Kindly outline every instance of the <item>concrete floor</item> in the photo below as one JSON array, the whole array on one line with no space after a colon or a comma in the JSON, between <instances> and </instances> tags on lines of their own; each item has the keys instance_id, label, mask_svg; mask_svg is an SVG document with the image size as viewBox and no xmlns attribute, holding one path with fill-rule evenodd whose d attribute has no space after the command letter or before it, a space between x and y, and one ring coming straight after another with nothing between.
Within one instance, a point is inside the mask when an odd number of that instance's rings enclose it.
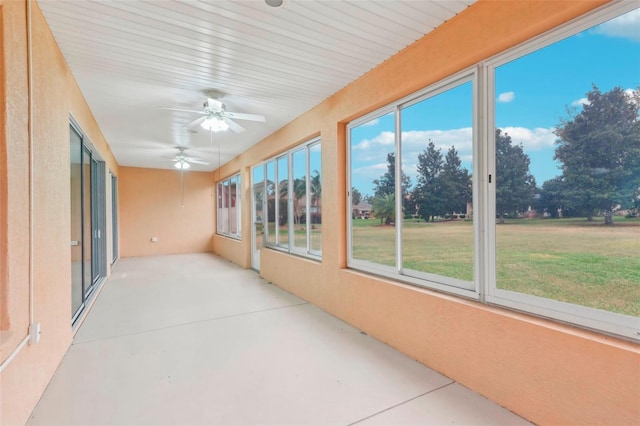
<instances>
[{"instance_id":1,"label":"concrete floor","mask_svg":"<svg viewBox=\"0 0 640 426\"><path fill-rule=\"evenodd\" d=\"M424 366L315 307L263 280L254 271L242 269L210 253L121 259L77 334L73 343L32 415L28 425L242 425L246 424L275 425L430 425L456 424L463 425L528 424L525 420L446 377Z\"/></svg>"}]
</instances>

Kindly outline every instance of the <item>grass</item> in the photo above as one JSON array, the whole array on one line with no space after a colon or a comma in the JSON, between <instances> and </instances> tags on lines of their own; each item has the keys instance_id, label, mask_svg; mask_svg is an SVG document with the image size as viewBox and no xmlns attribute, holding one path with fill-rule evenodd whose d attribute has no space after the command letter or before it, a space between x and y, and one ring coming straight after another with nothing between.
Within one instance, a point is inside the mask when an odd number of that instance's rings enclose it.
<instances>
[{"instance_id":1,"label":"grass","mask_svg":"<svg viewBox=\"0 0 640 426\"><path fill-rule=\"evenodd\" d=\"M496 226L497 287L557 300L640 317L640 219L628 219L615 217L613 227L604 226L602 220L587 222L584 218L570 219L530 219L510 220ZM429 223L408 220L403 223L403 267L469 281L473 280L473 241L471 221L460 221ZM353 257L391 266L395 266L395 227L380 225L379 221L355 219L353 223Z\"/></svg>"},{"instance_id":2,"label":"grass","mask_svg":"<svg viewBox=\"0 0 640 426\"><path fill-rule=\"evenodd\" d=\"M310 236L311 250L320 252L322 249L322 224L313 224L311 229ZM296 224L294 227L294 247L299 249L306 250L307 245L306 236L306 225L300 224ZM288 247L288 226L281 226L278 230L280 244L279 245L284 247ZM269 224L269 229L273 230L275 223L271 222ZM275 240L273 233L270 240L272 244Z\"/></svg>"}]
</instances>

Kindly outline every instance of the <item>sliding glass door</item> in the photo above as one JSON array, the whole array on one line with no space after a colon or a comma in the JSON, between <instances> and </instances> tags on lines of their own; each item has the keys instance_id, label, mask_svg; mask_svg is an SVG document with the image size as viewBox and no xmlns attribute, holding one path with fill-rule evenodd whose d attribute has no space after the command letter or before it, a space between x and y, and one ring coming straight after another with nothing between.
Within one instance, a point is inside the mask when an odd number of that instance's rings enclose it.
<instances>
[{"instance_id":1,"label":"sliding glass door","mask_svg":"<svg viewBox=\"0 0 640 426\"><path fill-rule=\"evenodd\" d=\"M72 322L75 322L90 295L102 278L106 277L106 240L105 236L106 214L106 192L105 181L106 177L105 164L92 149L91 145L83 136L79 129L71 124L70 129L70 189L71 211L71 248Z\"/></svg>"},{"instance_id":2,"label":"sliding glass door","mask_svg":"<svg viewBox=\"0 0 640 426\"><path fill-rule=\"evenodd\" d=\"M117 206L118 194L118 182L117 177L110 173L111 185L111 216L112 224L111 255L112 253L111 262L112 264L117 260L119 255L118 248L118 210Z\"/></svg>"},{"instance_id":3,"label":"sliding glass door","mask_svg":"<svg viewBox=\"0 0 640 426\"><path fill-rule=\"evenodd\" d=\"M81 309L84 301L83 282L83 219L82 215L83 211L83 201L82 197L83 191L82 144L82 140L80 136L72 127L70 131L70 189L71 211L71 263L72 285L72 317L74 318Z\"/></svg>"}]
</instances>

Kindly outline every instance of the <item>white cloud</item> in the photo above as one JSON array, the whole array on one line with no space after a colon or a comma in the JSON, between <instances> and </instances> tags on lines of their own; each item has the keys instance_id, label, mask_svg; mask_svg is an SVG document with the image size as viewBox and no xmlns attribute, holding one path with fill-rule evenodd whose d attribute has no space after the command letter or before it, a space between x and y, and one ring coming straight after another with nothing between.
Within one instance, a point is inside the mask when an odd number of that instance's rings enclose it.
<instances>
[{"instance_id":1,"label":"white cloud","mask_svg":"<svg viewBox=\"0 0 640 426\"><path fill-rule=\"evenodd\" d=\"M505 92L498 95L497 100L499 102L503 103L507 103L512 102L515 98L515 93L512 91L508 91L510 92Z\"/></svg>"},{"instance_id":2,"label":"white cloud","mask_svg":"<svg viewBox=\"0 0 640 426\"><path fill-rule=\"evenodd\" d=\"M367 127L370 126L374 126L379 124L379 118L376 118L366 123L365 123L361 125Z\"/></svg>"},{"instance_id":3,"label":"white cloud","mask_svg":"<svg viewBox=\"0 0 640 426\"><path fill-rule=\"evenodd\" d=\"M583 97L584 98L581 98L572 102L571 105L576 107L584 105L590 105L590 101L587 98Z\"/></svg>"},{"instance_id":4,"label":"white cloud","mask_svg":"<svg viewBox=\"0 0 640 426\"><path fill-rule=\"evenodd\" d=\"M614 37L627 38L636 42L640 42L640 9L636 9L634 10L598 26L593 29L593 33Z\"/></svg>"},{"instance_id":5,"label":"white cloud","mask_svg":"<svg viewBox=\"0 0 640 426\"><path fill-rule=\"evenodd\" d=\"M547 148L555 147L554 146L557 136L553 133L556 128L540 128L530 129L522 127L506 127L501 130L510 135L513 143L518 144L522 143L526 151L538 151Z\"/></svg>"},{"instance_id":6,"label":"white cloud","mask_svg":"<svg viewBox=\"0 0 640 426\"><path fill-rule=\"evenodd\" d=\"M462 166L471 172L472 154L472 137L473 131L471 127L447 130L427 130L402 132L402 151L403 171L410 177L414 186L417 181L417 156L427 148L429 139L433 141L444 157L451 146L455 147L462 162ZM387 170L387 154L394 151L394 133L386 131L371 139L366 139L353 146L352 153L352 162L353 166L352 175L354 185L367 193L371 193L373 186L371 182L375 179L379 179ZM506 127L501 130L510 135L514 144L522 144L527 152L538 151L545 149L551 149L555 146L556 136L553 128L544 128Z\"/></svg>"},{"instance_id":7,"label":"white cloud","mask_svg":"<svg viewBox=\"0 0 640 426\"><path fill-rule=\"evenodd\" d=\"M386 154L394 150L395 136L394 132L388 131L384 131L371 139L364 139L357 144L352 146L352 154L355 160L367 162L372 161L378 158L386 158Z\"/></svg>"},{"instance_id":8,"label":"white cloud","mask_svg":"<svg viewBox=\"0 0 640 426\"><path fill-rule=\"evenodd\" d=\"M429 139L434 142L436 149L441 149L443 157L452 145L454 145L460 156L472 153L472 128L465 128L445 130L410 131L403 132L402 137L402 141L403 157L414 157L417 161L417 155L423 152L427 147Z\"/></svg>"},{"instance_id":9,"label":"white cloud","mask_svg":"<svg viewBox=\"0 0 640 426\"><path fill-rule=\"evenodd\" d=\"M638 102L638 96L639 94L637 90L632 89L628 88L630 89L625 89L624 91L628 99L628 102L635 104Z\"/></svg>"},{"instance_id":10,"label":"white cloud","mask_svg":"<svg viewBox=\"0 0 640 426\"><path fill-rule=\"evenodd\" d=\"M459 156L463 162L463 166L469 169L472 157L472 128L460 128L462 129L440 130L408 131L402 133L402 151L403 171L412 178L412 182L415 186L417 171L417 156L427 148L428 141L432 140L444 157L451 146L455 146ZM352 171L355 185L366 187L358 182L366 181L370 182L374 179L379 179L387 170L387 154L394 151L394 132L383 132L371 139L366 139L353 146L352 153L352 161L355 167ZM363 165L358 167L359 163Z\"/></svg>"}]
</instances>

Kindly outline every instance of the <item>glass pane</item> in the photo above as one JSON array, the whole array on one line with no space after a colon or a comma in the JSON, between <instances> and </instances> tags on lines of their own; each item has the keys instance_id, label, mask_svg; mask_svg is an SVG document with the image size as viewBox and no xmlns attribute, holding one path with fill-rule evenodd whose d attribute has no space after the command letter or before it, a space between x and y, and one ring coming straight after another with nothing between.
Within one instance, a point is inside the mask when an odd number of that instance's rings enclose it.
<instances>
[{"instance_id":1,"label":"glass pane","mask_svg":"<svg viewBox=\"0 0 640 426\"><path fill-rule=\"evenodd\" d=\"M640 178L640 128L638 123L640 74L640 40L636 33L620 31L625 21L633 22L629 14L570 37L496 68L496 271L498 288L635 316L640 316L640 222L638 217Z\"/></svg>"},{"instance_id":2,"label":"glass pane","mask_svg":"<svg viewBox=\"0 0 640 426\"><path fill-rule=\"evenodd\" d=\"M321 253L322 249L322 207L321 198L322 190L321 167L321 144L317 143L309 147L310 195L309 193L310 203L310 237L311 251L317 254Z\"/></svg>"},{"instance_id":3,"label":"glass pane","mask_svg":"<svg viewBox=\"0 0 640 426\"><path fill-rule=\"evenodd\" d=\"M223 209L224 203L223 198L223 186L222 182L218 182L217 187L217 212L216 216L217 220L217 229L218 234L223 232Z\"/></svg>"},{"instance_id":4,"label":"glass pane","mask_svg":"<svg viewBox=\"0 0 640 426\"><path fill-rule=\"evenodd\" d=\"M255 235L254 244L255 250L259 251L263 243L262 239L263 237L263 220L265 212L264 197L265 193L264 184L264 166L260 165L253 168L253 172L252 176L253 180L253 209L254 237Z\"/></svg>"},{"instance_id":5,"label":"glass pane","mask_svg":"<svg viewBox=\"0 0 640 426\"><path fill-rule=\"evenodd\" d=\"M393 112L350 129L352 200L352 258L391 266L396 266L395 219L395 122Z\"/></svg>"},{"instance_id":6,"label":"glass pane","mask_svg":"<svg viewBox=\"0 0 640 426\"><path fill-rule=\"evenodd\" d=\"M92 247L93 237L92 233L91 188L91 179L92 175L91 171L92 163L91 156L88 151L83 149L82 163L83 163L83 223L83 248L84 264L83 268L84 274L84 287L85 293L88 292L93 281L92 268Z\"/></svg>"},{"instance_id":7,"label":"glass pane","mask_svg":"<svg viewBox=\"0 0 640 426\"><path fill-rule=\"evenodd\" d=\"M278 196L279 200L277 208L278 224L278 238L277 245L284 247L288 247L289 243L288 238L288 190L289 192L288 183L288 157L284 156L277 160L277 168Z\"/></svg>"},{"instance_id":8,"label":"glass pane","mask_svg":"<svg viewBox=\"0 0 640 426\"><path fill-rule=\"evenodd\" d=\"M266 184L267 192L267 226L265 236L266 234L266 243L269 244L275 245L276 241L275 233L276 231L276 178L275 167L275 159L267 163L267 174L266 178L267 180Z\"/></svg>"},{"instance_id":9,"label":"glass pane","mask_svg":"<svg viewBox=\"0 0 640 426\"><path fill-rule=\"evenodd\" d=\"M82 305L83 299L82 250L82 146L81 137L75 132L73 128L70 128L70 188L71 210L71 256L72 290L71 294L72 300L72 315L74 315Z\"/></svg>"},{"instance_id":10,"label":"glass pane","mask_svg":"<svg viewBox=\"0 0 640 426\"><path fill-rule=\"evenodd\" d=\"M239 191L238 184L239 180L239 176L235 175L237 176L232 177L230 181L229 208L229 231L231 235L237 236L238 232L238 219L237 198Z\"/></svg>"},{"instance_id":11,"label":"glass pane","mask_svg":"<svg viewBox=\"0 0 640 426\"><path fill-rule=\"evenodd\" d=\"M308 205L307 200L307 150L305 148L292 153L292 163L293 189L292 193L294 218L293 216L294 236L293 242L295 247L307 251L307 209Z\"/></svg>"},{"instance_id":12,"label":"glass pane","mask_svg":"<svg viewBox=\"0 0 640 426\"><path fill-rule=\"evenodd\" d=\"M222 184L222 206L221 211L222 219L221 217L222 225L222 234L229 234L229 209L230 187L230 180L225 180Z\"/></svg>"},{"instance_id":13,"label":"glass pane","mask_svg":"<svg viewBox=\"0 0 640 426\"><path fill-rule=\"evenodd\" d=\"M473 108L472 83L468 82L405 108L401 110L402 136L403 221L402 236L402 267L406 270L425 272L467 281L473 281L473 227L471 211L472 195Z\"/></svg>"}]
</instances>

